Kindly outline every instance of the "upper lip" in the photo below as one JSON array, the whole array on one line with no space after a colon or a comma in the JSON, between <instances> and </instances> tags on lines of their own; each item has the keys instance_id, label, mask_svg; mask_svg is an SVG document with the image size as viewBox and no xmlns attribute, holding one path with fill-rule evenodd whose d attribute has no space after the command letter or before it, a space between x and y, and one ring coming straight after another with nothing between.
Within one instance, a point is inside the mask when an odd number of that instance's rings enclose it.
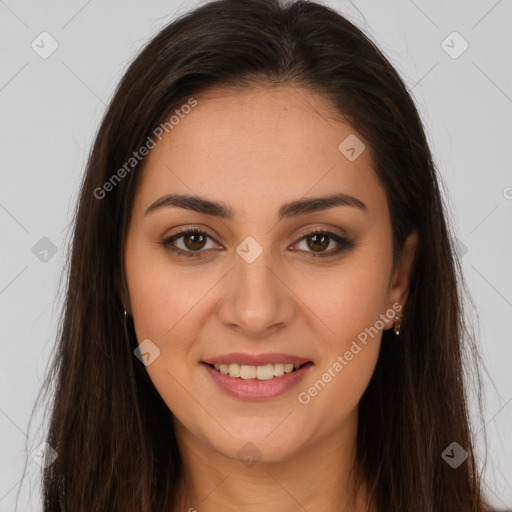
<instances>
[{"instance_id":1,"label":"upper lip","mask_svg":"<svg viewBox=\"0 0 512 512\"><path fill-rule=\"evenodd\" d=\"M251 354L247 353L231 353L202 360L204 363L217 365L224 364L228 364L226 365L237 363L241 365L256 366L262 366L268 364L291 363L301 365L311 361L308 359L288 354L282 353Z\"/></svg>"}]
</instances>

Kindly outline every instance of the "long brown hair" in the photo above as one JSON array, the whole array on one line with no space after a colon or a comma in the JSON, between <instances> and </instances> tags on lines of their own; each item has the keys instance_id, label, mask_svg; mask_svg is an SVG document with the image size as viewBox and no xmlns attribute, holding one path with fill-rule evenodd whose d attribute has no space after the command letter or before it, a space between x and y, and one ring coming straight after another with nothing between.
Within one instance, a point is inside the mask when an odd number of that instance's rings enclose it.
<instances>
[{"instance_id":1,"label":"long brown hair","mask_svg":"<svg viewBox=\"0 0 512 512\"><path fill-rule=\"evenodd\" d=\"M206 4L170 23L148 43L126 72L106 112L92 148L75 213L65 301L55 351L43 388L47 391L53 386L51 416L46 440L59 456L43 473L44 512L170 511L182 467L169 409L159 395L134 352L137 345L132 322L125 323L122 300L126 293L123 259L125 237L141 164L126 166L135 151L144 146L153 131L192 96L209 87L297 84L332 101L334 115L341 115L370 143L376 172L385 191L391 215L395 263L407 234L416 229L419 234L419 245L400 339L384 330L379 358L373 377L360 402L357 447L357 483L366 482L372 500L382 512L483 512L487 507L481 495L480 473L473 449L467 402L467 370L477 376L478 353L462 310L464 283L440 189L440 181L417 109L402 79L373 42L359 29L334 10L311 1L300 0L286 4L277 0L217 0ZM441 455L455 441L468 453L467 461L453 469ZM123 165L126 173L110 187L103 187Z\"/></svg>"}]
</instances>

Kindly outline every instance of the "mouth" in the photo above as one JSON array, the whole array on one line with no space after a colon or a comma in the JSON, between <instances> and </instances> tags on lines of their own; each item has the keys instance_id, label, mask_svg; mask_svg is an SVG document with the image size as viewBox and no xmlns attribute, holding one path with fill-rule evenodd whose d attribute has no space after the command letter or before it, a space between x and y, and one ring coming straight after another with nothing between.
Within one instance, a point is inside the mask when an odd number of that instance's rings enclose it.
<instances>
[{"instance_id":1,"label":"mouth","mask_svg":"<svg viewBox=\"0 0 512 512\"><path fill-rule=\"evenodd\" d=\"M230 396L241 400L252 401L265 401L283 395L298 385L314 365L311 361L303 363L279 363L254 366L235 363L225 364L210 363L202 361L201 365L220 391Z\"/></svg>"}]
</instances>

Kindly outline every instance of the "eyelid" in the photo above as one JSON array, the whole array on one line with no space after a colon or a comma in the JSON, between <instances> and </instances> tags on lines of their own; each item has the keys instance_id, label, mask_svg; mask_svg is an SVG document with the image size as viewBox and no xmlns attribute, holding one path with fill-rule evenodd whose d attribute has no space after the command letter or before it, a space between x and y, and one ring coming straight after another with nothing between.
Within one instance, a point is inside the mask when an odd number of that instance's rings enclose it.
<instances>
[{"instance_id":1,"label":"eyelid","mask_svg":"<svg viewBox=\"0 0 512 512\"><path fill-rule=\"evenodd\" d=\"M328 225L330 226L321 225L315 224L317 225L311 225L306 228L302 229L299 233L294 235L293 238L298 240L305 236L312 235L316 233L322 233L331 234L343 239L349 240L349 236L340 228L334 226Z\"/></svg>"}]
</instances>

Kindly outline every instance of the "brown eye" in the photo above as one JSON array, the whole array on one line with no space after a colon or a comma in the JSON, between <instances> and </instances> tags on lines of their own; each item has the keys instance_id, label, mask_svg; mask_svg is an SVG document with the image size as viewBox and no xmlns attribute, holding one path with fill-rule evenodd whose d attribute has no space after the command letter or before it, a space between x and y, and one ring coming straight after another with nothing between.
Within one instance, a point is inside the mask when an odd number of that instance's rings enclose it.
<instances>
[{"instance_id":1,"label":"brown eye","mask_svg":"<svg viewBox=\"0 0 512 512\"><path fill-rule=\"evenodd\" d=\"M196 257L207 251L206 249L213 248L220 249L214 242L213 238L206 233L196 229L190 229L179 233L167 238L160 242L163 247L179 256ZM346 249L349 249L355 246L355 242L350 241L343 237L328 231L313 231L304 235L296 245L305 244L307 249L299 249L313 256L325 257L329 256L333 256ZM208 241L212 242L213 246L207 247ZM333 248L326 250L333 244Z\"/></svg>"},{"instance_id":2,"label":"brown eye","mask_svg":"<svg viewBox=\"0 0 512 512\"><path fill-rule=\"evenodd\" d=\"M206 243L206 237L201 234L194 233L188 234L183 236L183 242L186 248L190 250L199 250L203 248Z\"/></svg>"},{"instance_id":3,"label":"brown eye","mask_svg":"<svg viewBox=\"0 0 512 512\"><path fill-rule=\"evenodd\" d=\"M343 237L332 232L316 230L305 234L296 245L298 249L302 250L299 245L304 244L307 248L303 251L315 257L316 256L324 257L333 256L344 250L349 249L355 246L355 242L350 241ZM332 243L334 247L326 251L331 245Z\"/></svg>"},{"instance_id":4,"label":"brown eye","mask_svg":"<svg viewBox=\"0 0 512 512\"><path fill-rule=\"evenodd\" d=\"M322 251L326 249L329 245L329 237L322 234L315 234L306 238L308 247L312 249L315 252Z\"/></svg>"},{"instance_id":5,"label":"brown eye","mask_svg":"<svg viewBox=\"0 0 512 512\"><path fill-rule=\"evenodd\" d=\"M179 233L167 238L159 243L166 249L180 256L199 256L206 251L205 248L218 248L211 237L205 232L195 229L190 229ZM206 247L210 240L213 245L210 247Z\"/></svg>"}]
</instances>

